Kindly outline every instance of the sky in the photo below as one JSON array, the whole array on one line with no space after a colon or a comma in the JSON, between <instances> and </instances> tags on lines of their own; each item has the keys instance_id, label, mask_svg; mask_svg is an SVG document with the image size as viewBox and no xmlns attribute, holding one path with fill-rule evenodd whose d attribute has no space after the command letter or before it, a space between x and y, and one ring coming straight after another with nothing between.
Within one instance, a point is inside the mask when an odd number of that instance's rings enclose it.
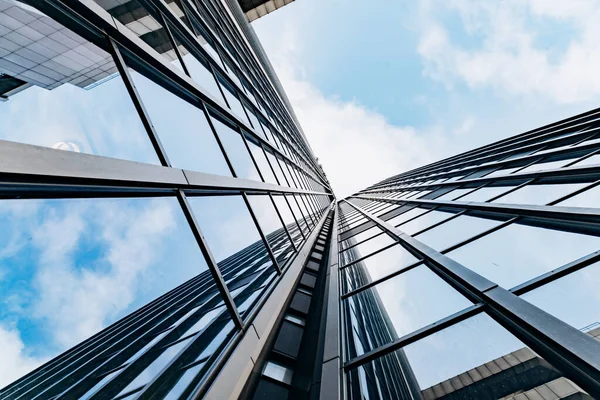
<instances>
[{"instance_id":1,"label":"sky","mask_svg":"<svg viewBox=\"0 0 600 400\"><path fill-rule=\"evenodd\" d=\"M600 64L598 15L600 2L595 0L539 0L488 2L469 0L434 1L430 0L407 1L297 0L292 3L254 22L254 27L282 83L313 149L323 165L337 197L341 198L389 176L597 107L600 96L600 78L596 72Z\"/></svg>"}]
</instances>

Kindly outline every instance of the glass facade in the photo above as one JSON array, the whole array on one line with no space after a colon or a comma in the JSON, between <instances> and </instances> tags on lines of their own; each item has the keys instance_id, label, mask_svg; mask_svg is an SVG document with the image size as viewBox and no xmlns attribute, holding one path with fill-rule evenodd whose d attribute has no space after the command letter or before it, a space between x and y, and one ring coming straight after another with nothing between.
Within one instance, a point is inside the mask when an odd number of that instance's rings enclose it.
<instances>
[{"instance_id":1,"label":"glass facade","mask_svg":"<svg viewBox=\"0 0 600 400\"><path fill-rule=\"evenodd\" d=\"M344 346L339 354L345 397L355 399L548 399L571 398L590 399L599 397L600 344L596 338L600 333L600 313L597 306L597 263L600 256L597 199L598 174L594 156L599 149L593 133L598 129L599 111L593 111L387 179L338 202L338 215L340 319Z\"/></svg>"},{"instance_id":2,"label":"glass facade","mask_svg":"<svg viewBox=\"0 0 600 400\"><path fill-rule=\"evenodd\" d=\"M304 263L333 200L327 179L312 153L263 54L234 16L243 12L217 0L55 2L0 0L0 136L4 162L0 216L4 227L0 266L0 399L125 399L142 397L179 399L207 391L222 363L248 329L271 294L296 263Z\"/></svg>"}]
</instances>

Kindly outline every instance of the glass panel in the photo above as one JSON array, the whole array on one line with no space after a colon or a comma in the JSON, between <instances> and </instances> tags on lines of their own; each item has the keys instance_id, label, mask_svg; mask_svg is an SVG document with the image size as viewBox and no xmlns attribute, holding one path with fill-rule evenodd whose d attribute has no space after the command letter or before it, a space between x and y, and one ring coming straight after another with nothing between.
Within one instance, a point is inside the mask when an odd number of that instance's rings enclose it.
<instances>
[{"instance_id":1,"label":"glass panel","mask_svg":"<svg viewBox=\"0 0 600 400\"><path fill-rule=\"evenodd\" d=\"M523 173L540 171L545 170L556 169L561 167L568 163L574 160L561 160L559 161L554 161L537 163L529 166L523 169L518 171L517 173Z\"/></svg>"},{"instance_id":2,"label":"glass panel","mask_svg":"<svg viewBox=\"0 0 600 400\"><path fill-rule=\"evenodd\" d=\"M147 111L164 147L170 162L174 167L208 173L231 176L227 165L203 112L196 107L178 97L130 68L130 73L137 88Z\"/></svg>"},{"instance_id":3,"label":"glass panel","mask_svg":"<svg viewBox=\"0 0 600 400\"><path fill-rule=\"evenodd\" d=\"M347 287L346 293L359 287L384 277L405 267L413 264L419 261L415 257L400 245L394 245L355 264L343 269ZM348 251L348 257L354 253L352 249ZM354 256L355 260L359 256Z\"/></svg>"},{"instance_id":4,"label":"glass panel","mask_svg":"<svg viewBox=\"0 0 600 400\"><path fill-rule=\"evenodd\" d=\"M568 199L556 204L556 206L567 207L583 207L600 208L600 205L598 201L600 192L600 186L596 186Z\"/></svg>"},{"instance_id":5,"label":"glass panel","mask_svg":"<svg viewBox=\"0 0 600 400\"><path fill-rule=\"evenodd\" d=\"M510 187L483 187L473 192L468 194L460 199L460 201L485 202L497 196L510 190Z\"/></svg>"},{"instance_id":6,"label":"glass panel","mask_svg":"<svg viewBox=\"0 0 600 400\"><path fill-rule=\"evenodd\" d=\"M435 224L453 216L453 214L444 212L436 211L431 211L424 214L413 220L403 224L397 228L410 235L417 233Z\"/></svg>"},{"instance_id":7,"label":"glass panel","mask_svg":"<svg viewBox=\"0 0 600 400\"><path fill-rule=\"evenodd\" d=\"M137 0L123 2L121 1L111 1L95 0L98 4L111 14L114 18L131 30L134 34L159 53L168 61L175 65L180 69L182 68L166 29L153 17L149 13L145 7Z\"/></svg>"},{"instance_id":8,"label":"glass panel","mask_svg":"<svg viewBox=\"0 0 600 400\"><path fill-rule=\"evenodd\" d=\"M272 361L268 361L265 366L263 371L263 375L267 376L277 381L289 384L292 382L293 370L282 365Z\"/></svg>"},{"instance_id":9,"label":"glass panel","mask_svg":"<svg viewBox=\"0 0 600 400\"><path fill-rule=\"evenodd\" d=\"M165 349L157 350L157 352L162 351L158 357L131 381L119 394L120 395L124 394L136 388L149 382L163 370L193 338L188 338Z\"/></svg>"},{"instance_id":10,"label":"glass panel","mask_svg":"<svg viewBox=\"0 0 600 400\"><path fill-rule=\"evenodd\" d=\"M598 249L600 242L597 237L520 225L512 224L466 245L449 253L448 256L479 273L494 282L508 289L569 262Z\"/></svg>"},{"instance_id":11,"label":"glass panel","mask_svg":"<svg viewBox=\"0 0 600 400\"><path fill-rule=\"evenodd\" d=\"M254 159L256 162L264 179L265 182L270 183L277 184L277 181L269 165L264 152L262 148L253 141L250 137L246 136L249 147Z\"/></svg>"},{"instance_id":12,"label":"glass panel","mask_svg":"<svg viewBox=\"0 0 600 400\"><path fill-rule=\"evenodd\" d=\"M467 307L472 304L438 277L425 266L419 266L391 279L359 293L345 300L345 307L348 324L352 326L348 343L349 358L353 358L383 345ZM361 271L356 271L357 275L361 276ZM435 296L430 295L435 292Z\"/></svg>"},{"instance_id":13,"label":"glass panel","mask_svg":"<svg viewBox=\"0 0 600 400\"><path fill-rule=\"evenodd\" d=\"M8 352L3 353L4 360L10 360L12 368L3 370L2 382L8 383L53 357L199 274L210 278L204 259L175 198L135 199L18 200L5 200L0 203L0 220L2 224L2 250L0 290L3 294L4 306L0 315L0 335L5 338Z\"/></svg>"},{"instance_id":14,"label":"glass panel","mask_svg":"<svg viewBox=\"0 0 600 400\"><path fill-rule=\"evenodd\" d=\"M180 46L183 60L190 74L191 78L203 88L207 90L215 99L225 105L223 96L220 91L216 81L212 73L197 59L184 48Z\"/></svg>"},{"instance_id":15,"label":"glass panel","mask_svg":"<svg viewBox=\"0 0 600 400\"><path fill-rule=\"evenodd\" d=\"M309 230L307 223L309 220L304 214L299 207L299 199L291 195L286 195L288 202L291 206L293 214L303 230L303 231L308 232Z\"/></svg>"},{"instance_id":16,"label":"glass panel","mask_svg":"<svg viewBox=\"0 0 600 400\"><path fill-rule=\"evenodd\" d=\"M368 229L351 237L348 239L343 241L342 246L343 248L347 248L351 246L366 240L375 236L383 232L382 230L375 226Z\"/></svg>"},{"instance_id":17,"label":"glass panel","mask_svg":"<svg viewBox=\"0 0 600 400\"><path fill-rule=\"evenodd\" d=\"M461 215L415 237L429 246L441 251L453 245L461 242L502 223L503 222L463 215Z\"/></svg>"},{"instance_id":18,"label":"glass panel","mask_svg":"<svg viewBox=\"0 0 600 400\"><path fill-rule=\"evenodd\" d=\"M189 201L207 242L229 288L235 298L233 291L249 285L258 286L270 279L275 272L265 246L241 196L213 196L209 197L197 197L189 198Z\"/></svg>"},{"instance_id":19,"label":"glass panel","mask_svg":"<svg viewBox=\"0 0 600 400\"><path fill-rule=\"evenodd\" d=\"M244 111L241 103L235 94L229 89L227 85L222 85L224 95L232 112L239 117L241 121L245 122L249 122Z\"/></svg>"},{"instance_id":20,"label":"glass panel","mask_svg":"<svg viewBox=\"0 0 600 400\"><path fill-rule=\"evenodd\" d=\"M283 227L274 207L269 197L265 195L260 196L249 196L249 201L262 229L279 264L283 266L288 259L292 256L294 250Z\"/></svg>"},{"instance_id":21,"label":"glass panel","mask_svg":"<svg viewBox=\"0 0 600 400\"><path fill-rule=\"evenodd\" d=\"M572 165L572 167L582 167L587 166L600 164L600 154L596 154L592 156L578 162Z\"/></svg>"},{"instance_id":22,"label":"glass panel","mask_svg":"<svg viewBox=\"0 0 600 400\"><path fill-rule=\"evenodd\" d=\"M598 288L600 284L600 263L596 263L561 278L523 295L521 297L554 316L578 329L587 331L594 329L596 334L600 334L600 299Z\"/></svg>"},{"instance_id":23,"label":"glass panel","mask_svg":"<svg viewBox=\"0 0 600 400\"><path fill-rule=\"evenodd\" d=\"M440 200L445 201L454 200L463 195L474 189L472 188L466 188L464 189L455 189L441 196L436 198L435 200ZM463 201L462 197L461 199L457 200Z\"/></svg>"},{"instance_id":24,"label":"glass panel","mask_svg":"<svg viewBox=\"0 0 600 400\"><path fill-rule=\"evenodd\" d=\"M521 166L517 167L513 167L503 168L499 170L493 172L484 176L487 178L500 176L510 174L519 169L523 167Z\"/></svg>"},{"instance_id":25,"label":"glass panel","mask_svg":"<svg viewBox=\"0 0 600 400\"><path fill-rule=\"evenodd\" d=\"M293 216L284 196L280 195L272 195L281 216L296 245L298 245L303 239L302 235L298 227L298 224Z\"/></svg>"},{"instance_id":26,"label":"glass panel","mask_svg":"<svg viewBox=\"0 0 600 400\"><path fill-rule=\"evenodd\" d=\"M374 252L395 242L395 240L389 234L383 233L359 244L349 249L344 251L340 256L342 265L346 265L352 261L366 256Z\"/></svg>"},{"instance_id":27,"label":"glass panel","mask_svg":"<svg viewBox=\"0 0 600 400\"><path fill-rule=\"evenodd\" d=\"M200 363L190 368L186 369L177 382L164 398L164 400L174 400L179 399L179 397L184 391L191 382L198 374L205 363Z\"/></svg>"},{"instance_id":28,"label":"glass panel","mask_svg":"<svg viewBox=\"0 0 600 400\"><path fill-rule=\"evenodd\" d=\"M406 347L404 352L411 366L420 387L425 395L430 391L434 392L453 393L458 398L496 399L536 387L559 377L561 373L526 347L516 338L485 314L481 314L443 330Z\"/></svg>"},{"instance_id":29,"label":"glass panel","mask_svg":"<svg viewBox=\"0 0 600 400\"><path fill-rule=\"evenodd\" d=\"M464 399L520 399L563 398L552 392L553 387L559 393L567 388L562 394L573 394L577 397L588 398L580 389L567 379L554 367L531 350L485 314L480 314L425 338L402 349L379 358L348 373L349 391L352 399L380 399L414 398L433 399L441 398Z\"/></svg>"},{"instance_id":30,"label":"glass panel","mask_svg":"<svg viewBox=\"0 0 600 400\"><path fill-rule=\"evenodd\" d=\"M247 148L241 135L219 121L213 118L212 122L224 148L227 156L232 165L237 177L242 178L260 181L260 178Z\"/></svg>"},{"instance_id":31,"label":"glass panel","mask_svg":"<svg viewBox=\"0 0 600 400\"><path fill-rule=\"evenodd\" d=\"M522 204L545 205L565 195L582 188L586 184L557 184L553 185L527 185L495 200L491 203L511 203Z\"/></svg>"},{"instance_id":32,"label":"glass panel","mask_svg":"<svg viewBox=\"0 0 600 400\"><path fill-rule=\"evenodd\" d=\"M110 54L82 38L42 13L22 3L15 1L2 3L0 17L6 25L10 20L12 34L0 35L3 45L10 50L0 48L2 85L0 107L0 139L64 150L158 164L158 159ZM13 81L9 88L4 86L7 81ZM16 31L28 33L27 38ZM9 40L18 38L19 44ZM20 15L18 20L9 15Z\"/></svg>"},{"instance_id":33,"label":"glass panel","mask_svg":"<svg viewBox=\"0 0 600 400\"><path fill-rule=\"evenodd\" d=\"M416 207L406 211L399 215L387 220L388 223L396 227L409 220L423 214L430 210ZM406 207L411 207L410 205Z\"/></svg>"}]
</instances>

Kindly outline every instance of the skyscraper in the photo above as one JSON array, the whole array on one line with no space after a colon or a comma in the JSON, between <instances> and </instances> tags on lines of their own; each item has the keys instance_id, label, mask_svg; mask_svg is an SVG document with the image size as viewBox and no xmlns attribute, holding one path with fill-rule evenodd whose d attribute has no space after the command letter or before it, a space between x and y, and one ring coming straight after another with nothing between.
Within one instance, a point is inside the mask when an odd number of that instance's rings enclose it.
<instances>
[{"instance_id":1,"label":"skyscraper","mask_svg":"<svg viewBox=\"0 0 600 400\"><path fill-rule=\"evenodd\" d=\"M178 0L0 0L0 151L2 243L0 265L0 399L193 399L197 398L308 399L540 399L600 397L600 346L598 342L600 255L597 202L600 185L598 111L593 111L391 177L338 201L249 22L286 4L290 1Z\"/></svg>"}]
</instances>

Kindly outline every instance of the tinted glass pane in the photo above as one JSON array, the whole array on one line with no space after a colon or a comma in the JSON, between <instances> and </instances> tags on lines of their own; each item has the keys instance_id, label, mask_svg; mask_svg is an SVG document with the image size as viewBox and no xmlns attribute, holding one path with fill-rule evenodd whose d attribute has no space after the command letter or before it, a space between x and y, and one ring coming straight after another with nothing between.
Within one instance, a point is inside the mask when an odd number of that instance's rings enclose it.
<instances>
[{"instance_id":1,"label":"tinted glass pane","mask_svg":"<svg viewBox=\"0 0 600 400\"><path fill-rule=\"evenodd\" d=\"M523 295L523 298L556 317L578 329L587 327L596 328L600 327L600 297L597 292L600 284L600 264L596 263L568 275Z\"/></svg>"},{"instance_id":2,"label":"tinted glass pane","mask_svg":"<svg viewBox=\"0 0 600 400\"><path fill-rule=\"evenodd\" d=\"M379 234L383 232L380 228L374 226L374 227L368 229L364 231L353 236L346 240L344 240L342 244L343 248L346 248L356 244L362 242Z\"/></svg>"},{"instance_id":3,"label":"tinted glass pane","mask_svg":"<svg viewBox=\"0 0 600 400\"><path fill-rule=\"evenodd\" d=\"M345 300L345 305L348 323L353 326L351 336L348 340L348 351L351 358L390 342L397 338L437 321L472 304L468 301L424 266L420 266L357 294ZM429 289L423 291L424 286ZM435 296L430 295L435 292Z\"/></svg>"},{"instance_id":4,"label":"tinted glass pane","mask_svg":"<svg viewBox=\"0 0 600 400\"><path fill-rule=\"evenodd\" d=\"M205 89L217 100L224 104L223 96L222 95L215 79L211 72L191 54L187 52L184 48L182 52L182 57L192 79Z\"/></svg>"},{"instance_id":5,"label":"tinted glass pane","mask_svg":"<svg viewBox=\"0 0 600 400\"><path fill-rule=\"evenodd\" d=\"M297 223L284 196L280 195L273 195L273 198L280 213L288 230L294 241L297 244L303 240L303 238L298 226L299 221Z\"/></svg>"},{"instance_id":6,"label":"tinted glass pane","mask_svg":"<svg viewBox=\"0 0 600 400\"><path fill-rule=\"evenodd\" d=\"M600 242L597 237L520 225L512 224L449 253L448 256L504 287L510 288L594 251L600 246Z\"/></svg>"},{"instance_id":7,"label":"tinted glass pane","mask_svg":"<svg viewBox=\"0 0 600 400\"><path fill-rule=\"evenodd\" d=\"M348 291L353 290L370 282L384 277L405 267L415 263L417 259L400 245L394 245L355 264L343 269L344 273L344 278L348 287ZM345 257L357 259L358 255L353 255L353 250L349 249Z\"/></svg>"},{"instance_id":8,"label":"tinted glass pane","mask_svg":"<svg viewBox=\"0 0 600 400\"><path fill-rule=\"evenodd\" d=\"M572 207L583 207L600 208L598 201L600 193L600 187L596 186L568 199L556 204L557 206Z\"/></svg>"},{"instance_id":9,"label":"tinted glass pane","mask_svg":"<svg viewBox=\"0 0 600 400\"><path fill-rule=\"evenodd\" d=\"M423 208L413 208L406 211L401 214L394 217L386 221L390 224L396 227L405 222L418 216L423 214L429 210Z\"/></svg>"},{"instance_id":10,"label":"tinted glass pane","mask_svg":"<svg viewBox=\"0 0 600 400\"><path fill-rule=\"evenodd\" d=\"M527 185L493 201L493 203L515 203L541 205L545 205L584 186L584 184L557 184L555 185Z\"/></svg>"},{"instance_id":11,"label":"tinted glass pane","mask_svg":"<svg viewBox=\"0 0 600 400\"><path fill-rule=\"evenodd\" d=\"M176 200L171 198L155 199L32 200L4 201L0 202L0 219L4 228L2 232L3 255L0 265L3 277L0 283L4 304L0 318L0 333L8 342L2 357L12 368L3 370L1 382L7 384L52 357L92 335L179 285L200 274L204 280L204 290L210 287L212 281L201 253Z\"/></svg>"},{"instance_id":12,"label":"tinted glass pane","mask_svg":"<svg viewBox=\"0 0 600 400\"><path fill-rule=\"evenodd\" d=\"M242 178L260 181L260 178L247 148L241 135L215 119L211 119L222 143L228 158L232 165L237 177Z\"/></svg>"},{"instance_id":13,"label":"tinted glass pane","mask_svg":"<svg viewBox=\"0 0 600 400\"><path fill-rule=\"evenodd\" d=\"M421 231L426 228L427 228L452 216L454 214L437 211L431 211L424 214L413 220L403 224L397 228L410 235L412 235Z\"/></svg>"},{"instance_id":14,"label":"tinted glass pane","mask_svg":"<svg viewBox=\"0 0 600 400\"><path fill-rule=\"evenodd\" d=\"M497 196L510 190L510 187L483 187L473 192L468 194L460 199L461 201L485 202Z\"/></svg>"},{"instance_id":15,"label":"tinted glass pane","mask_svg":"<svg viewBox=\"0 0 600 400\"><path fill-rule=\"evenodd\" d=\"M283 227L278 217L275 209L269 197L264 196L249 196L250 203L262 229L278 262L282 265L290 258L293 253L293 248Z\"/></svg>"},{"instance_id":16,"label":"tinted glass pane","mask_svg":"<svg viewBox=\"0 0 600 400\"><path fill-rule=\"evenodd\" d=\"M136 1L118 2L95 0L98 4L106 10L117 20L124 25L137 36L160 54L168 61L177 66L177 68L182 69L167 31L148 11L140 2Z\"/></svg>"},{"instance_id":17,"label":"tinted glass pane","mask_svg":"<svg viewBox=\"0 0 600 400\"><path fill-rule=\"evenodd\" d=\"M3 2L0 18L15 32L2 31L2 47L0 53L2 64L0 76L14 81L13 89L1 93L4 101L0 101L0 139L71 151L159 164L150 141L110 55L38 11L19 2ZM17 20L9 15L19 15ZM27 32L27 37L17 32Z\"/></svg>"},{"instance_id":18,"label":"tinted glass pane","mask_svg":"<svg viewBox=\"0 0 600 400\"><path fill-rule=\"evenodd\" d=\"M556 393L586 397L578 387L563 377L559 371L524 345L490 318L482 314L469 319L369 363L351 372L347 377L352 399L372 398L384 398L388 399L407 398L409 392L426 399L444 398L463 399L502 399L507 398L526 399L559 398ZM408 375L410 380L401 379Z\"/></svg>"},{"instance_id":19,"label":"tinted glass pane","mask_svg":"<svg viewBox=\"0 0 600 400\"><path fill-rule=\"evenodd\" d=\"M168 156L171 163L174 167L208 173L231 176L229 170L204 114L201 110L171 93L140 74L130 69L131 75L140 94L141 98Z\"/></svg>"},{"instance_id":20,"label":"tinted glass pane","mask_svg":"<svg viewBox=\"0 0 600 400\"><path fill-rule=\"evenodd\" d=\"M216 196L212 197L200 197L190 198L190 203L212 253L234 298L245 290L251 290L256 287L260 286L271 278L275 272L264 243L261 239L255 225L241 196Z\"/></svg>"},{"instance_id":21,"label":"tinted glass pane","mask_svg":"<svg viewBox=\"0 0 600 400\"><path fill-rule=\"evenodd\" d=\"M518 375L522 373L531 379L529 389L536 386L533 379L540 383L559 376L548 363L541 359L507 331L485 314L481 314L439 332L408 346L404 350L421 389L425 392L438 390L437 385L447 387L446 392L453 392L463 388L458 398L468 398L497 399L525 389L523 379L518 379ZM469 377L473 375L472 380L467 380L461 385L464 373ZM534 366L541 365L546 371L536 371ZM473 369L481 373L478 376Z\"/></svg>"},{"instance_id":22,"label":"tinted glass pane","mask_svg":"<svg viewBox=\"0 0 600 400\"><path fill-rule=\"evenodd\" d=\"M259 168L265 182L270 183L277 184L277 181L273 173L264 153L262 148L247 137L250 150Z\"/></svg>"},{"instance_id":23,"label":"tinted glass pane","mask_svg":"<svg viewBox=\"0 0 600 400\"><path fill-rule=\"evenodd\" d=\"M443 250L453 245L461 242L502 223L503 222L463 215L461 215L415 237L429 246L434 248L439 251Z\"/></svg>"},{"instance_id":24,"label":"tinted glass pane","mask_svg":"<svg viewBox=\"0 0 600 400\"><path fill-rule=\"evenodd\" d=\"M347 264L353 260L364 257L373 253L374 252L395 242L395 240L389 234L383 233L359 244L341 253L340 258L343 265Z\"/></svg>"}]
</instances>

